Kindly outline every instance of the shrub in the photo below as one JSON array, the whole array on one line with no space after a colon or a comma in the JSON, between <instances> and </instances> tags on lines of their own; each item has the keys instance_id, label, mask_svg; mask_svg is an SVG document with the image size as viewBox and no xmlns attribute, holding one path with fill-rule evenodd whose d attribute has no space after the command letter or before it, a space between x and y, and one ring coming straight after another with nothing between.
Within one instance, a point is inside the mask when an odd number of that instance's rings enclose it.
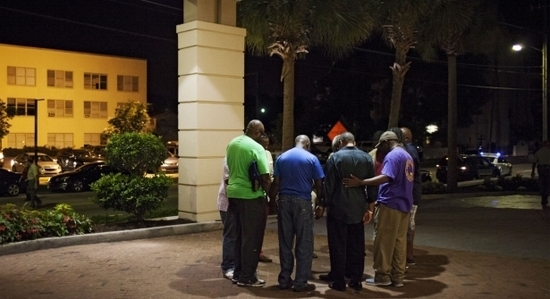
<instances>
[{"instance_id":1,"label":"shrub","mask_svg":"<svg viewBox=\"0 0 550 299\"><path fill-rule=\"evenodd\" d=\"M106 148L106 163L112 167L119 169L122 173L106 175L91 185L91 189L97 193L93 201L105 209L112 209L133 214L139 222L143 222L144 218L147 213L159 208L168 196L168 189L172 184L172 180L163 174L157 174L151 178L143 177L147 170L157 170L166 157L167 150L160 138L148 133L124 133L114 135Z\"/></svg>"},{"instance_id":2,"label":"shrub","mask_svg":"<svg viewBox=\"0 0 550 299\"><path fill-rule=\"evenodd\" d=\"M87 233L92 232L92 225L91 220L83 216L76 214L69 205L63 204L57 205L53 210L39 211L35 210L21 209L13 204L7 204L0 207L0 244L28 240L32 240L41 237L49 237L62 236Z\"/></svg>"},{"instance_id":3,"label":"shrub","mask_svg":"<svg viewBox=\"0 0 550 299\"><path fill-rule=\"evenodd\" d=\"M446 188L444 184L437 182L430 181L422 183L422 193L425 194L439 194L446 193Z\"/></svg>"},{"instance_id":4,"label":"shrub","mask_svg":"<svg viewBox=\"0 0 550 299\"><path fill-rule=\"evenodd\" d=\"M144 177L134 177L119 173L104 176L91 185L92 190L96 192L96 197L92 200L104 209L112 209L129 213L134 215L139 222L143 222L146 214L161 207L168 196L168 189L172 184L172 179L162 174L150 178Z\"/></svg>"},{"instance_id":5,"label":"shrub","mask_svg":"<svg viewBox=\"0 0 550 299\"><path fill-rule=\"evenodd\" d=\"M53 210L49 210L44 212L42 219L43 232L41 237L50 237L71 235L88 233L92 233L92 221L87 217L77 214L72 208L72 207L66 204L57 204Z\"/></svg>"},{"instance_id":6,"label":"shrub","mask_svg":"<svg viewBox=\"0 0 550 299\"><path fill-rule=\"evenodd\" d=\"M148 170L157 170L166 158L167 149L161 139L153 134L131 133L115 134L105 149L106 162L107 164L133 176L142 176Z\"/></svg>"}]
</instances>

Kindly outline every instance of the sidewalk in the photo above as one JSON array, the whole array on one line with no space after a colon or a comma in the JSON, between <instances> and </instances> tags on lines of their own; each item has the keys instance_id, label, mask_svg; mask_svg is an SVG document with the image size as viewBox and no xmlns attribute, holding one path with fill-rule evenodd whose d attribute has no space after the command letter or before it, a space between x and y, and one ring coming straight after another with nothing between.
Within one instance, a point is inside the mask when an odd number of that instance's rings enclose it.
<instances>
[{"instance_id":1,"label":"sidewalk","mask_svg":"<svg viewBox=\"0 0 550 299\"><path fill-rule=\"evenodd\" d=\"M36 298L190 298L370 298L524 298L529 299L550 298L550 260L514 258L506 256L419 246L415 248L417 265L410 268L402 288L364 286L360 293L348 288L347 292L339 292L329 289L325 281L311 280L318 288L313 293L295 293L290 290L282 291L277 288L277 277L279 269L277 232L273 229L267 229L263 251L274 259L273 263L259 265L259 277L267 280L266 288L241 288L224 279L219 267L221 251L221 231L217 230L156 238L73 246L0 256L0 299ZM313 261L313 278L329 270L328 245L325 235L315 235L315 251L319 257ZM368 240L365 270L365 277L372 275L372 242Z\"/></svg>"}]
</instances>

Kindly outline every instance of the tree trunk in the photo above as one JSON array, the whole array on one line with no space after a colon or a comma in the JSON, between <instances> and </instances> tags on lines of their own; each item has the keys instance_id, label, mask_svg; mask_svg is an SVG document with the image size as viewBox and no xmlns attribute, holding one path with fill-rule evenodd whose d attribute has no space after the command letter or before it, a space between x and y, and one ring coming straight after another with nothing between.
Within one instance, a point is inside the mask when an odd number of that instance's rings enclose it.
<instances>
[{"instance_id":1,"label":"tree trunk","mask_svg":"<svg viewBox=\"0 0 550 299\"><path fill-rule=\"evenodd\" d=\"M408 52L399 48L396 48L396 60L394 64L391 68L393 81L392 88L392 94L390 112L388 124L388 128L397 127L399 119L401 102L402 92L405 76L407 72L410 67L410 62L406 62L406 53Z\"/></svg>"},{"instance_id":2,"label":"tree trunk","mask_svg":"<svg viewBox=\"0 0 550 299\"><path fill-rule=\"evenodd\" d=\"M457 163L457 64L456 62L457 56L453 54L448 54L448 132L448 151L447 172L447 192L454 193L457 189L457 178L458 174Z\"/></svg>"},{"instance_id":3,"label":"tree trunk","mask_svg":"<svg viewBox=\"0 0 550 299\"><path fill-rule=\"evenodd\" d=\"M282 150L285 151L293 147L294 145L294 98L295 76L294 67L295 69L295 60L294 55L290 57L285 57L283 60L283 113L282 136Z\"/></svg>"}]
</instances>

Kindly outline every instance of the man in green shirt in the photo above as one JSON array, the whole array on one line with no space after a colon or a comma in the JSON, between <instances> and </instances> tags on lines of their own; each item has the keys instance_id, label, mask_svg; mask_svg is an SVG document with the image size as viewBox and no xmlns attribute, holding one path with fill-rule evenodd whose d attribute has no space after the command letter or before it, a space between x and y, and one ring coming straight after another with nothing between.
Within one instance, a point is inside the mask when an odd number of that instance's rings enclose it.
<instances>
[{"instance_id":1,"label":"man in green shirt","mask_svg":"<svg viewBox=\"0 0 550 299\"><path fill-rule=\"evenodd\" d=\"M265 129L261 121L253 120L248 123L244 134L233 139L229 144L226 150L227 163L229 170L229 175L227 189L227 196L229 200L229 207L228 211L234 214L236 222L236 229L237 235L235 249L235 269L232 281L242 287L263 287L266 281L256 278L256 272L263 241L266 222L265 208L267 204L266 195L269 191L271 183L269 166L264 149L260 143L261 138L265 133ZM257 169L261 176L261 188L254 190L249 175L249 168L254 160L257 164Z\"/></svg>"}]
</instances>

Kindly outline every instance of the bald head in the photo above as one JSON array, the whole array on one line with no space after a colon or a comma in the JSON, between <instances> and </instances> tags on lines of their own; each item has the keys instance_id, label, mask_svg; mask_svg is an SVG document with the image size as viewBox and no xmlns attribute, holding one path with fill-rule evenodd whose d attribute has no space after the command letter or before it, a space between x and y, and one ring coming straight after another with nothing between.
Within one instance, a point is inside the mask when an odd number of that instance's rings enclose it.
<instances>
[{"instance_id":1,"label":"bald head","mask_svg":"<svg viewBox=\"0 0 550 299\"><path fill-rule=\"evenodd\" d=\"M405 127L401 127L402 134L403 136L404 142L408 143L412 142L412 133L409 128Z\"/></svg>"},{"instance_id":2,"label":"bald head","mask_svg":"<svg viewBox=\"0 0 550 299\"><path fill-rule=\"evenodd\" d=\"M298 135L295 139L295 146L301 148L305 149L309 151L310 147L310 140L308 136L304 135Z\"/></svg>"},{"instance_id":3,"label":"bald head","mask_svg":"<svg viewBox=\"0 0 550 299\"><path fill-rule=\"evenodd\" d=\"M246 135L260 143L261 143L261 137L266 134L265 133L265 129L263 124L260 120L254 119L249 122L246 128L245 133Z\"/></svg>"}]
</instances>

